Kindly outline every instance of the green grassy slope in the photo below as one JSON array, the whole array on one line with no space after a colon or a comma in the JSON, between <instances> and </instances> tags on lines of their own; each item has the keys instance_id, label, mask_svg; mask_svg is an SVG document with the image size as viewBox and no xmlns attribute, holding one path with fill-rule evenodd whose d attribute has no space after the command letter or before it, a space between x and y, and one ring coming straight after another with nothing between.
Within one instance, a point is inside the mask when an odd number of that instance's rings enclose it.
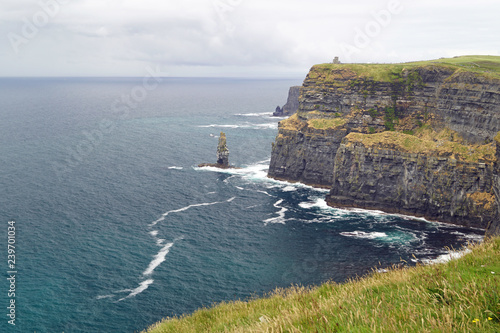
<instances>
[{"instance_id":1,"label":"green grassy slope","mask_svg":"<svg viewBox=\"0 0 500 333\"><path fill-rule=\"evenodd\" d=\"M451 58L443 58L435 60L411 62L406 63L390 64L324 64L313 66L320 70L326 70L338 68L346 68L350 69L363 77L367 77L377 81L388 82L392 79L392 74L401 72L404 68L409 69L422 66L436 65L448 67L452 69L459 70L468 71L481 74L487 77L500 79L500 56L493 56L473 55L471 56L462 56Z\"/></svg>"},{"instance_id":2,"label":"green grassy slope","mask_svg":"<svg viewBox=\"0 0 500 333\"><path fill-rule=\"evenodd\" d=\"M163 322L153 325L147 332L151 333L170 332L500 332L500 237L487 240L483 244L470 247L472 251L461 258L444 264L392 270L387 273L373 273L367 277L342 284L329 283L313 288L303 288L297 287L276 291L267 297L246 302L239 301L220 304L212 308L200 310L191 315L180 318L167 319Z\"/></svg>"}]
</instances>

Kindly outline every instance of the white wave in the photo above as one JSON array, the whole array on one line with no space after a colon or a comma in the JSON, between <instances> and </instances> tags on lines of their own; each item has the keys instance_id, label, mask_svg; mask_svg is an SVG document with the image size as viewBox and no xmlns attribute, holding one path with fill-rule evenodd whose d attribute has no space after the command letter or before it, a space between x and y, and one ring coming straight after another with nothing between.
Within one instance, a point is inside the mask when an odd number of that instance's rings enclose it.
<instances>
[{"instance_id":1,"label":"white wave","mask_svg":"<svg viewBox=\"0 0 500 333\"><path fill-rule=\"evenodd\" d=\"M156 230L154 230L150 232L150 235L154 237L156 237L158 235L158 231Z\"/></svg>"},{"instance_id":2,"label":"white wave","mask_svg":"<svg viewBox=\"0 0 500 333\"><path fill-rule=\"evenodd\" d=\"M201 125L197 127L204 128L239 128L242 126L238 125L228 125L216 124L213 124L209 125Z\"/></svg>"},{"instance_id":3,"label":"white wave","mask_svg":"<svg viewBox=\"0 0 500 333\"><path fill-rule=\"evenodd\" d=\"M296 189L301 188L311 189L316 192L323 193L327 193L331 190L313 187L299 182L294 183L285 181L277 180L267 177L270 159L258 162L238 169L222 169L214 167L193 167L194 170L199 171L205 171L223 173L238 175L244 179L253 182L263 182L269 184L266 188L281 188L285 191L292 191L292 188Z\"/></svg>"},{"instance_id":4,"label":"white wave","mask_svg":"<svg viewBox=\"0 0 500 333\"><path fill-rule=\"evenodd\" d=\"M329 193L330 191L329 189L319 188L320 187L315 187L298 182L291 182L273 179L272 178L268 178L266 173L266 179L269 183L274 184L267 188L273 188L277 187L286 188L290 186L290 187L303 188L312 190L316 192L325 193Z\"/></svg>"},{"instance_id":5,"label":"white wave","mask_svg":"<svg viewBox=\"0 0 500 333\"><path fill-rule=\"evenodd\" d=\"M277 122L275 123L258 124L254 125L258 128L267 129L278 129L278 124Z\"/></svg>"},{"instance_id":6,"label":"white wave","mask_svg":"<svg viewBox=\"0 0 500 333\"><path fill-rule=\"evenodd\" d=\"M144 276L151 275L156 268L163 262L166 260L166 255L169 253L170 249L174 244L175 243L169 243L166 245L161 249L150 263L146 270L142 273Z\"/></svg>"},{"instance_id":7,"label":"white wave","mask_svg":"<svg viewBox=\"0 0 500 333\"><path fill-rule=\"evenodd\" d=\"M450 234L458 235L466 239L476 242L480 242L484 240L484 235L472 234L468 234L457 231L454 231Z\"/></svg>"},{"instance_id":8,"label":"white wave","mask_svg":"<svg viewBox=\"0 0 500 333\"><path fill-rule=\"evenodd\" d=\"M273 112L265 112L261 113L256 113L236 114L234 115L237 116L254 117L269 116L269 117L273 115Z\"/></svg>"},{"instance_id":9,"label":"white wave","mask_svg":"<svg viewBox=\"0 0 500 333\"><path fill-rule=\"evenodd\" d=\"M352 237L356 238L367 239L386 238L387 236L388 235L382 232L368 232L358 231L354 231L352 232L341 232L340 235L348 237Z\"/></svg>"},{"instance_id":10,"label":"white wave","mask_svg":"<svg viewBox=\"0 0 500 333\"><path fill-rule=\"evenodd\" d=\"M165 239L157 239L156 241L156 245L159 246L163 246L163 244L165 241Z\"/></svg>"},{"instance_id":11,"label":"white wave","mask_svg":"<svg viewBox=\"0 0 500 333\"><path fill-rule=\"evenodd\" d=\"M279 206L283 203L284 199L282 199L278 200L275 204L272 205L277 208L282 208Z\"/></svg>"},{"instance_id":12,"label":"white wave","mask_svg":"<svg viewBox=\"0 0 500 333\"><path fill-rule=\"evenodd\" d=\"M299 203L299 205L301 208L308 209L315 208L319 208L323 210L332 210L336 209L328 205L325 199L321 198L316 198L316 200L312 202L303 202Z\"/></svg>"},{"instance_id":13,"label":"white wave","mask_svg":"<svg viewBox=\"0 0 500 333\"><path fill-rule=\"evenodd\" d=\"M357 214L370 215L376 217L388 217L392 216L407 220L414 220L432 223L435 223L432 221L426 220L425 218L408 215L398 214L394 213L390 213L378 210L373 210L358 208L338 208L330 206L328 206L329 208L344 212L346 214L352 213ZM440 224L440 222L436 223ZM326 200L325 203L326 205Z\"/></svg>"},{"instance_id":14,"label":"white wave","mask_svg":"<svg viewBox=\"0 0 500 333\"><path fill-rule=\"evenodd\" d=\"M122 290L126 292L130 291L130 294L127 296L118 300L118 302L125 300L125 299L133 297L141 293L147 289L154 281L153 279L147 279L149 280L142 281L137 288L136 288L132 290Z\"/></svg>"},{"instance_id":15,"label":"white wave","mask_svg":"<svg viewBox=\"0 0 500 333\"><path fill-rule=\"evenodd\" d=\"M348 212L361 214L365 214L377 216L387 216L392 215L390 216L395 216L395 214L385 213L387 212L376 210L370 210L358 208L346 208L342 210L344 210Z\"/></svg>"},{"instance_id":16,"label":"white wave","mask_svg":"<svg viewBox=\"0 0 500 333\"><path fill-rule=\"evenodd\" d=\"M298 188L294 186L289 185L285 187L281 190L284 192L289 192L296 191Z\"/></svg>"},{"instance_id":17,"label":"white wave","mask_svg":"<svg viewBox=\"0 0 500 333\"><path fill-rule=\"evenodd\" d=\"M112 298L115 296L113 295L99 295L101 296L97 296L96 299L98 300L103 299Z\"/></svg>"},{"instance_id":18,"label":"white wave","mask_svg":"<svg viewBox=\"0 0 500 333\"><path fill-rule=\"evenodd\" d=\"M265 224L266 225L270 223L278 223L285 224L286 221L285 216L285 215L288 210L287 208L281 206L284 200L283 199L279 199L273 206L276 208L280 208L280 210L281 211L277 212L277 217L270 218L263 221Z\"/></svg>"},{"instance_id":19,"label":"white wave","mask_svg":"<svg viewBox=\"0 0 500 333\"><path fill-rule=\"evenodd\" d=\"M183 167L173 166L169 167L168 168L168 169L173 170L183 170Z\"/></svg>"},{"instance_id":20,"label":"white wave","mask_svg":"<svg viewBox=\"0 0 500 333\"><path fill-rule=\"evenodd\" d=\"M228 178L223 180L224 183L229 183L230 179L233 179L231 178L236 177L236 175L235 175L228 177Z\"/></svg>"},{"instance_id":21,"label":"white wave","mask_svg":"<svg viewBox=\"0 0 500 333\"><path fill-rule=\"evenodd\" d=\"M452 260L460 258L465 255L473 251L469 250L471 249L466 249L462 251L450 251L449 253L441 255L434 259L426 259L420 260L425 264L436 264L445 263Z\"/></svg>"},{"instance_id":22,"label":"white wave","mask_svg":"<svg viewBox=\"0 0 500 333\"><path fill-rule=\"evenodd\" d=\"M278 127L278 122L274 122L272 123L252 124L253 123L237 124L217 124L203 125L197 126L200 128L229 128L236 129L240 128L245 129L277 129Z\"/></svg>"},{"instance_id":23,"label":"white wave","mask_svg":"<svg viewBox=\"0 0 500 333\"><path fill-rule=\"evenodd\" d=\"M166 216L170 215L169 214L182 212L192 208L204 206L207 206L219 204L226 202L230 202L234 200L236 198L234 197L224 202L219 202L203 203L190 205L179 209L169 211L165 213L158 219L150 224L150 227L154 226L158 223L165 220Z\"/></svg>"},{"instance_id":24,"label":"white wave","mask_svg":"<svg viewBox=\"0 0 500 333\"><path fill-rule=\"evenodd\" d=\"M251 180L268 180L267 175L268 165L258 164L254 164L242 168L236 169L222 169L214 167L209 166L203 167L194 167L195 170L200 171L206 171L224 173L230 174L236 176L240 176L246 179Z\"/></svg>"}]
</instances>

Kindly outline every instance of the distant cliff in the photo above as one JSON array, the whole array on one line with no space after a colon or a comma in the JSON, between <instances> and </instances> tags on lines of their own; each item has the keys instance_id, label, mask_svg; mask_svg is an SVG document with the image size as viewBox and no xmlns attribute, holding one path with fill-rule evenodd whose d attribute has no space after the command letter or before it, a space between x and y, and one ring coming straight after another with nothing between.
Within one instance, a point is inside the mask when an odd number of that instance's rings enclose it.
<instances>
[{"instance_id":1,"label":"distant cliff","mask_svg":"<svg viewBox=\"0 0 500 333\"><path fill-rule=\"evenodd\" d=\"M492 223L498 213L495 191L500 191L496 146L493 139L500 130L500 57L458 57L434 61L399 64L325 64L312 67L300 89L299 108L296 114L280 123L278 137L273 145L269 176L278 179L301 182L332 189L326 201L333 206L361 207L422 216L436 220L485 228L491 223L490 230L499 224Z\"/></svg>"},{"instance_id":2,"label":"distant cliff","mask_svg":"<svg viewBox=\"0 0 500 333\"><path fill-rule=\"evenodd\" d=\"M493 188L495 196L495 201L497 210L495 219L493 219L487 229L487 235L500 235L500 135L495 136L496 152L496 159L494 164L493 175Z\"/></svg>"},{"instance_id":3,"label":"distant cliff","mask_svg":"<svg viewBox=\"0 0 500 333\"><path fill-rule=\"evenodd\" d=\"M297 112L299 105L300 86L294 86L290 87L286 104L282 107L281 108L278 106L273 114L273 116L283 117L284 116L289 116Z\"/></svg>"}]
</instances>

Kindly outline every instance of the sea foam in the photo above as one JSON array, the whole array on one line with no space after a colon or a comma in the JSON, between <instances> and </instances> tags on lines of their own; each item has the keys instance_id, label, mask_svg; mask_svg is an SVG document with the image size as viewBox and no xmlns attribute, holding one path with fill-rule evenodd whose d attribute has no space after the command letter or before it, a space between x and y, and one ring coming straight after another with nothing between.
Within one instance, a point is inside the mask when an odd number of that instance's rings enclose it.
<instances>
[{"instance_id":1,"label":"sea foam","mask_svg":"<svg viewBox=\"0 0 500 333\"><path fill-rule=\"evenodd\" d=\"M122 301L129 298L134 297L139 294L146 290L154 281L153 279L147 279L149 280L142 281L137 288L131 290L127 290L125 291L130 291L130 294L125 297L118 300L118 302Z\"/></svg>"},{"instance_id":2,"label":"sea foam","mask_svg":"<svg viewBox=\"0 0 500 333\"><path fill-rule=\"evenodd\" d=\"M340 235L348 237L351 237L365 239L369 239L386 238L388 234L381 232L370 232L358 231L355 231L351 232L341 232Z\"/></svg>"},{"instance_id":3,"label":"sea foam","mask_svg":"<svg viewBox=\"0 0 500 333\"><path fill-rule=\"evenodd\" d=\"M182 212L192 208L212 205L221 204L225 202L230 202L232 201L236 198L234 197L222 202L212 202L195 204L189 205L178 209L172 210L169 211L161 215L161 217L150 224L150 228L154 226L158 223L165 220L165 219L169 214Z\"/></svg>"},{"instance_id":4,"label":"sea foam","mask_svg":"<svg viewBox=\"0 0 500 333\"><path fill-rule=\"evenodd\" d=\"M465 255L473 251L469 250L471 249L466 249L462 251L451 251L446 254L441 255L434 259L426 259L420 260L425 264L436 264L445 263L452 260L460 258Z\"/></svg>"},{"instance_id":5,"label":"sea foam","mask_svg":"<svg viewBox=\"0 0 500 333\"><path fill-rule=\"evenodd\" d=\"M163 262L166 260L166 255L169 253L170 249L174 244L175 243L168 243L161 249L150 263L146 270L142 273L145 276L152 274L155 269Z\"/></svg>"},{"instance_id":6,"label":"sea foam","mask_svg":"<svg viewBox=\"0 0 500 333\"><path fill-rule=\"evenodd\" d=\"M281 206L284 200L283 199L279 199L273 206L276 208L279 208L280 210L281 211L277 212L278 216L276 217L270 218L263 221L265 224L266 225L270 223L276 223L285 224L286 220L285 217L285 213L289 210L286 208Z\"/></svg>"},{"instance_id":7,"label":"sea foam","mask_svg":"<svg viewBox=\"0 0 500 333\"><path fill-rule=\"evenodd\" d=\"M251 113L235 114L235 116L253 117L261 117L265 116L270 117L274 114L271 112L265 112L261 113Z\"/></svg>"}]
</instances>

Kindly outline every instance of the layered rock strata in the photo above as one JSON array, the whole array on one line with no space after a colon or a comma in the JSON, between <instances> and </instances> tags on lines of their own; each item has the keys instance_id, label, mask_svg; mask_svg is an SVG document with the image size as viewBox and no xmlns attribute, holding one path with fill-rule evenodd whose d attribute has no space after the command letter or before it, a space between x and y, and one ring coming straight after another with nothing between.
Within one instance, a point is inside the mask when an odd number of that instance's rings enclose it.
<instances>
[{"instance_id":1,"label":"layered rock strata","mask_svg":"<svg viewBox=\"0 0 500 333\"><path fill-rule=\"evenodd\" d=\"M290 87L286 104L282 107L277 107L275 113L274 111L273 116L282 117L289 116L297 112L299 105L300 86L293 86L291 87Z\"/></svg>"},{"instance_id":2,"label":"layered rock strata","mask_svg":"<svg viewBox=\"0 0 500 333\"><path fill-rule=\"evenodd\" d=\"M424 152L409 152L401 147L388 145L382 141L372 146L365 143L354 135L348 135L343 141L336 155L331 192L327 197L327 202L333 207L352 207L382 210L387 212L426 217L428 219L482 228L486 228L496 215L495 195L492 191L494 176L492 159L480 161L442 154L435 150L430 149ZM494 148L490 144L491 153L487 156L494 158ZM391 135L399 135L398 133L386 132Z\"/></svg>"},{"instance_id":3,"label":"layered rock strata","mask_svg":"<svg viewBox=\"0 0 500 333\"><path fill-rule=\"evenodd\" d=\"M422 216L435 220L498 230L497 207L500 207L495 191L500 192L500 169L496 160L495 145L490 144L500 128L500 80L498 75L470 70L455 65L435 63L393 65L329 64L313 66L300 89L299 108L296 114L280 123L278 137L273 145L269 176L278 179L330 188L328 203L334 206L359 207ZM412 148L413 140L419 141Z\"/></svg>"},{"instance_id":4,"label":"layered rock strata","mask_svg":"<svg viewBox=\"0 0 500 333\"><path fill-rule=\"evenodd\" d=\"M500 133L495 137L496 151L496 160L493 167L493 189L495 196L495 205L497 209L496 215L494 219L490 223L487 228L486 235L500 235Z\"/></svg>"}]
</instances>

